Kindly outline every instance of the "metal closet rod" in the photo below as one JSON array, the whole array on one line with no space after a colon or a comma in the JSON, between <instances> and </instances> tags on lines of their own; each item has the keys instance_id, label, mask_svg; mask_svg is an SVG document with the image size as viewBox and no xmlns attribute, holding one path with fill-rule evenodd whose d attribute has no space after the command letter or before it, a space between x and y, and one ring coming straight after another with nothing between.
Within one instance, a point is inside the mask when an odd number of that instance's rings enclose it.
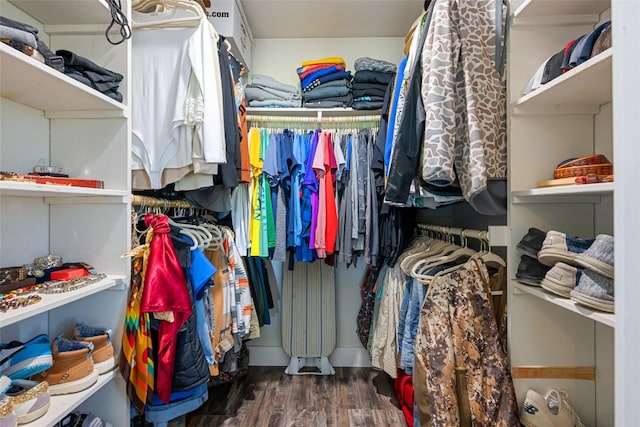
<instances>
[{"instance_id":1,"label":"metal closet rod","mask_svg":"<svg viewBox=\"0 0 640 427\"><path fill-rule=\"evenodd\" d=\"M195 209L203 209L197 206L196 206L185 200L172 200L139 195L132 195L132 200L131 202L133 206L159 208L172 208Z\"/></svg>"},{"instance_id":2,"label":"metal closet rod","mask_svg":"<svg viewBox=\"0 0 640 427\"><path fill-rule=\"evenodd\" d=\"M455 235L460 236L466 238L472 238L483 241L489 242L489 235L488 231L484 230L468 229L464 228L427 224L419 223L415 225L420 229L449 235Z\"/></svg>"},{"instance_id":3,"label":"metal closet rod","mask_svg":"<svg viewBox=\"0 0 640 427\"><path fill-rule=\"evenodd\" d=\"M257 115L247 115L247 122L278 123L300 123L329 124L340 123L379 122L381 115L346 116L324 116L320 117L290 116L279 116Z\"/></svg>"}]
</instances>

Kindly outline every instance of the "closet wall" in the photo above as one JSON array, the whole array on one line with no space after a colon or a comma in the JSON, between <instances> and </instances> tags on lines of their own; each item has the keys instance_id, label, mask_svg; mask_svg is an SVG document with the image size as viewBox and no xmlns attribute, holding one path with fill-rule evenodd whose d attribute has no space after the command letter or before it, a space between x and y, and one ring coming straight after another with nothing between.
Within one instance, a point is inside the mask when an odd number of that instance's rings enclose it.
<instances>
[{"instance_id":1,"label":"closet wall","mask_svg":"<svg viewBox=\"0 0 640 427\"><path fill-rule=\"evenodd\" d=\"M305 60L333 56L342 56L347 63L347 69L353 71L354 60L363 56L386 60L398 64L403 57L404 35L400 37L298 38L254 39L252 58L252 73L268 75L284 83L300 86L295 70ZM338 264L336 275L336 348L330 359L333 366L369 366L370 362L367 352L362 346L356 334L356 317L361 304L360 291L360 282L364 274L365 266L361 259L356 267L347 269L344 264ZM261 328L261 337L249 344L251 351L251 365L286 366L290 359L281 348L281 324L280 307L271 318L272 324ZM274 263L278 278L278 285L281 289L281 266ZM309 116L314 117L316 113L309 110ZM417 14L422 9L418 5ZM407 30L412 23L408 21Z\"/></svg>"}]
</instances>

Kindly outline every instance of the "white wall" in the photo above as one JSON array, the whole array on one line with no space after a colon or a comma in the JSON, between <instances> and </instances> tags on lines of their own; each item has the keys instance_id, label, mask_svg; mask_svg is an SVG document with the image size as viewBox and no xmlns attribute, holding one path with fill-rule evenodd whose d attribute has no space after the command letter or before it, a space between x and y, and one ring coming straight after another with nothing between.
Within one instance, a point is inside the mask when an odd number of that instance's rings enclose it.
<instances>
[{"instance_id":1,"label":"white wall","mask_svg":"<svg viewBox=\"0 0 640 427\"><path fill-rule=\"evenodd\" d=\"M253 45L251 73L268 75L283 83L299 86L299 80L295 71L302 61L340 55L347 63L347 69L354 72L353 66L355 59L366 56L377 59L382 59L398 64L403 57L404 38L300 38L298 39L255 39ZM356 318L361 304L360 291L360 283L365 271L364 263L360 260L358 267L347 269L344 264L339 264L336 277L336 324L337 332L336 349L329 359L334 366L369 366L369 359L356 334ZM281 320L279 309L272 311L271 325L261 328L261 338L250 342L251 352L251 365L284 366L288 364L288 358L281 348L281 338L280 334ZM280 279L282 274L276 274Z\"/></svg>"}]
</instances>

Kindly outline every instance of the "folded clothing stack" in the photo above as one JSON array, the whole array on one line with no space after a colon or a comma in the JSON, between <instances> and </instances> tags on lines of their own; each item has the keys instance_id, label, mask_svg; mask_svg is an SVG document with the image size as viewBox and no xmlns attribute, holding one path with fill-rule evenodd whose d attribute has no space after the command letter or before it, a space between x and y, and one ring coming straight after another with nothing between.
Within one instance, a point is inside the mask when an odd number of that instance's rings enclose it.
<instances>
[{"instance_id":1,"label":"folded clothing stack","mask_svg":"<svg viewBox=\"0 0 640 427\"><path fill-rule=\"evenodd\" d=\"M315 60L304 61L297 70L297 73L301 83L302 95L304 107L311 108L324 108L349 107L353 100L351 92L351 72L346 70L346 63L342 57L329 57Z\"/></svg>"},{"instance_id":2,"label":"folded clothing stack","mask_svg":"<svg viewBox=\"0 0 640 427\"><path fill-rule=\"evenodd\" d=\"M123 79L122 75L113 71L109 70L94 63L88 59L67 50L57 50L56 54L64 59L64 73L70 77L102 93L121 103L123 99L122 93L118 91L120 83Z\"/></svg>"},{"instance_id":3,"label":"folded clothing stack","mask_svg":"<svg viewBox=\"0 0 640 427\"><path fill-rule=\"evenodd\" d=\"M247 85L245 89L245 96L249 106L254 107L301 107L301 97L297 88L291 85L285 84L265 75L255 74L252 78L252 83Z\"/></svg>"},{"instance_id":4,"label":"folded clothing stack","mask_svg":"<svg viewBox=\"0 0 640 427\"><path fill-rule=\"evenodd\" d=\"M1 16L0 17L0 40L4 43L25 54L61 72L64 72L64 66L62 58L54 54L44 42L38 38L38 29L30 25L23 23Z\"/></svg>"},{"instance_id":5,"label":"folded clothing stack","mask_svg":"<svg viewBox=\"0 0 640 427\"><path fill-rule=\"evenodd\" d=\"M543 62L528 82L522 92L522 96L536 89L574 68L582 64L588 60L611 47L611 21L607 21L599 26L594 30L568 42L561 50L550 57Z\"/></svg>"},{"instance_id":6,"label":"folded clothing stack","mask_svg":"<svg viewBox=\"0 0 640 427\"><path fill-rule=\"evenodd\" d=\"M354 66L356 71L352 90L354 99L353 108L360 110L372 110L381 109L383 106L387 86L393 82L396 71L396 65L387 61L365 57L361 57L356 60Z\"/></svg>"}]
</instances>

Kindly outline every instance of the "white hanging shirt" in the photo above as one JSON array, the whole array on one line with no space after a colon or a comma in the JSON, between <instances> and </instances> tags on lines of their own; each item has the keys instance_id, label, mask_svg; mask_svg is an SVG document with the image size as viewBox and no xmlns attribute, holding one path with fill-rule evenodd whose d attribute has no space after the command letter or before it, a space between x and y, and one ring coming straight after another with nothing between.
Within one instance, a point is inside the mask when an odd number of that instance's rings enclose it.
<instances>
[{"instance_id":1,"label":"white hanging shirt","mask_svg":"<svg viewBox=\"0 0 640 427\"><path fill-rule=\"evenodd\" d=\"M183 167L192 163L192 143L193 127L187 123L186 102L188 95L188 83L192 71L200 84L204 102L203 137L211 149L212 162L222 163L226 162L223 128L215 129L215 117L222 123L222 110L216 114L217 107L215 80L219 78L214 72L211 38L207 22L204 18L199 26L187 28L134 29L132 61L132 169L145 169L149 176L152 188L157 189L162 188L161 180L162 172L166 167ZM133 13L136 22L163 20L186 15L190 12L178 8L167 12L146 14ZM208 120L213 121L205 127Z\"/></svg>"}]
</instances>

